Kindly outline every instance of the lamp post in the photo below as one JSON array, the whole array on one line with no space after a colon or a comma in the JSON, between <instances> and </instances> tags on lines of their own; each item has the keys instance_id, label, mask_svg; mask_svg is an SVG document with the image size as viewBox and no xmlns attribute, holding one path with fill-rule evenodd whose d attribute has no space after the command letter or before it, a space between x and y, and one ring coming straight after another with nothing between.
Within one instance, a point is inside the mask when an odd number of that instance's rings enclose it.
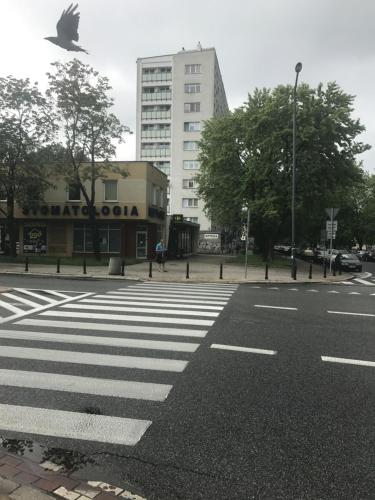
<instances>
[{"instance_id":1,"label":"lamp post","mask_svg":"<svg viewBox=\"0 0 375 500\"><path fill-rule=\"evenodd\" d=\"M295 259L295 181L296 159L296 111L297 109L296 94L299 74L302 69L302 63L298 62L295 67L296 76L295 81L293 92L293 137L292 160L292 219L292 276L294 279L295 275L296 266Z\"/></svg>"}]
</instances>

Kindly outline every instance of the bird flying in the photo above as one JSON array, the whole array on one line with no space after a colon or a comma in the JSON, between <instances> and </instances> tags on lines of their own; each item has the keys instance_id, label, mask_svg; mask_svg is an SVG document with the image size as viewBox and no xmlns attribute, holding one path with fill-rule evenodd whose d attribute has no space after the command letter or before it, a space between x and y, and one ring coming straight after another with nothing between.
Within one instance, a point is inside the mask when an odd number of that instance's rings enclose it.
<instances>
[{"instance_id":1,"label":"bird flying","mask_svg":"<svg viewBox=\"0 0 375 500\"><path fill-rule=\"evenodd\" d=\"M45 39L69 51L80 51L88 53L86 50L79 46L74 44L73 41L79 41L78 28L80 16L79 12L75 12L79 4L75 4L74 8L72 3L67 10L64 10L56 26L57 32L57 37L46 37Z\"/></svg>"}]
</instances>

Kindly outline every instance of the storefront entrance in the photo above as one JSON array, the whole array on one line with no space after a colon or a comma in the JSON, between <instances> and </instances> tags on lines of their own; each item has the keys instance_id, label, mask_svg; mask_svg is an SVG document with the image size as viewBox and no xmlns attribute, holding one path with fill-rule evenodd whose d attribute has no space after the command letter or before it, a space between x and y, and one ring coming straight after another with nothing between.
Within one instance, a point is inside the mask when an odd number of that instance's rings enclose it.
<instances>
[{"instance_id":1,"label":"storefront entrance","mask_svg":"<svg viewBox=\"0 0 375 500\"><path fill-rule=\"evenodd\" d=\"M147 257L147 231L136 231L136 258L139 259L146 259Z\"/></svg>"}]
</instances>

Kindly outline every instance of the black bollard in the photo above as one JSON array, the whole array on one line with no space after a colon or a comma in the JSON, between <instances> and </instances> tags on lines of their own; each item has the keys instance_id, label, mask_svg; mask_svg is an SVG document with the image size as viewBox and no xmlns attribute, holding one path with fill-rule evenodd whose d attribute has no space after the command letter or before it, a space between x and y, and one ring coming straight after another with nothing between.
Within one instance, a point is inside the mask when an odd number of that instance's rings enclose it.
<instances>
[{"instance_id":1,"label":"black bollard","mask_svg":"<svg viewBox=\"0 0 375 500\"><path fill-rule=\"evenodd\" d=\"M29 270L29 258L30 257L26 256L25 261L25 272L28 272Z\"/></svg>"},{"instance_id":2,"label":"black bollard","mask_svg":"<svg viewBox=\"0 0 375 500\"><path fill-rule=\"evenodd\" d=\"M297 278L297 267L296 263L294 263L293 274L293 280L296 280Z\"/></svg>"},{"instance_id":3,"label":"black bollard","mask_svg":"<svg viewBox=\"0 0 375 500\"><path fill-rule=\"evenodd\" d=\"M57 268L56 272L59 273L60 273L60 258L58 258L57 261Z\"/></svg>"},{"instance_id":4,"label":"black bollard","mask_svg":"<svg viewBox=\"0 0 375 500\"><path fill-rule=\"evenodd\" d=\"M86 260L84 256L83 263L83 274L87 274L86 264Z\"/></svg>"},{"instance_id":5,"label":"black bollard","mask_svg":"<svg viewBox=\"0 0 375 500\"><path fill-rule=\"evenodd\" d=\"M312 265L310 262L309 270L309 274L308 278L311 279L312 279Z\"/></svg>"},{"instance_id":6,"label":"black bollard","mask_svg":"<svg viewBox=\"0 0 375 500\"><path fill-rule=\"evenodd\" d=\"M189 264L187 261L186 270L186 279L189 279Z\"/></svg>"},{"instance_id":7,"label":"black bollard","mask_svg":"<svg viewBox=\"0 0 375 500\"><path fill-rule=\"evenodd\" d=\"M223 265L221 262L220 267L220 272L219 279L223 279Z\"/></svg>"},{"instance_id":8,"label":"black bollard","mask_svg":"<svg viewBox=\"0 0 375 500\"><path fill-rule=\"evenodd\" d=\"M334 261L332 266L333 276L336 276L336 265Z\"/></svg>"},{"instance_id":9,"label":"black bollard","mask_svg":"<svg viewBox=\"0 0 375 500\"><path fill-rule=\"evenodd\" d=\"M268 280L268 269L269 269L268 267L268 263L266 263L265 266L265 280Z\"/></svg>"},{"instance_id":10,"label":"black bollard","mask_svg":"<svg viewBox=\"0 0 375 500\"><path fill-rule=\"evenodd\" d=\"M342 273L342 270L340 265L338 269L339 271L339 275L343 274Z\"/></svg>"},{"instance_id":11,"label":"black bollard","mask_svg":"<svg viewBox=\"0 0 375 500\"><path fill-rule=\"evenodd\" d=\"M323 277L326 278L327 276L327 263L328 262L324 261L323 268Z\"/></svg>"},{"instance_id":12,"label":"black bollard","mask_svg":"<svg viewBox=\"0 0 375 500\"><path fill-rule=\"evenodd\" d=\"M149 278L152 278L152 261L150 261L149 264Z\"/></svg>"},{"instance_id":13,"label":"black bollard","mask_svg":"<svg viewBox=\"0 0 375 500\"><path fill-rule=\"evenodd\" d=\"M125 261L126 260L122 259L121 266L121 276L125 276Z\"/></svg>"}]
</instances>

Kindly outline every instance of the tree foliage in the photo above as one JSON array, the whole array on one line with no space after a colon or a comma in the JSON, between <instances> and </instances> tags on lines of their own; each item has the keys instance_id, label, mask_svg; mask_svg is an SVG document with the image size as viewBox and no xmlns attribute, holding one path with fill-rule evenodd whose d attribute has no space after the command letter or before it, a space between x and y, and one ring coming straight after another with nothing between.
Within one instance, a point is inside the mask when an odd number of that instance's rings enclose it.
<instances>
[{"instance_id":1,"label":"tree foliage","mask_svg":"<svg viewBox=\"0 0 375 500\"><path fill-rule=\"evenodd\" d=\"M110 166L110 158L114 156L116 151L115 141L122 142L125 133L129 131L111 111L114 102L110 94L111 88L108 78L102 76L90 66L76 59L65 63L56 62L52 64L54 72L48 73L49 87L47 94L59 117L60 126L63 134L66 153L65 161L62 166L62 173L67 182L78 186L88 206L89 218L89 223L92 228L94 252L99 257L99 241L96 220L95 200L96 196L95 185L97 180L106 178Z\"/></svg>"},{"instance_id":2,"label":"tree foliage","mask_svg":"<svg viewBox=\"0 0 375 500\"><path fill-rule=\"evenodd\" d=\"M46 165L40 153L53 139L55 131L51 109L46 100L39 90L37 83L32 84L29 79L19 79L9 76L0 79L0 187L2 198L7 200L6 210L2 210L7 220L7 230L9 237L10 253L16 256L16 238L14 214L15 202L20 205L32 203L42 199L44 192L50 185L46 171Z\"/></svg>"},{"instance_id":3,"label":"tree foliage","mask_svg":"<svg viewBox=\"0 0 375 500\"><path fill-rule=\"evenodd\" d=\"M244 206L250 206L252 231L265 257L269 256L274 242L278 240L290 241L292 182L292 125L293 87L280 85L274 89L256 89L242 107L221 118L214 118L206 122L200 145L201 170L198 175L198 193L204 200L208 215L220 224L237 224L241 219L241 211ZM352 117L353 96L347 94L335 83L329 83L325 89L321 83L315 90L304 83L298 87L296 170L296 229L297 241L314 243L319 240L320 229L324 226L325 216L324 207L330 207L341 191L362 179L362 173L356 157L370 147L356 139L364 129L360 122Z\"/></svg>"}]
</instances>

